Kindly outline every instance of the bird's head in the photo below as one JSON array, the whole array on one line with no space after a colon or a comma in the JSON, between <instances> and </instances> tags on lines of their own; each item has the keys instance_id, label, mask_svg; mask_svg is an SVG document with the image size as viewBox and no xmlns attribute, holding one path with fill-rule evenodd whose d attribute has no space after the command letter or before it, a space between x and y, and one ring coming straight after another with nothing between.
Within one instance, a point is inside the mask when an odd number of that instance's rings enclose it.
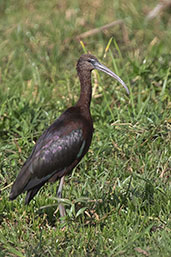
<instances>
[{"instance_id":1,"label":"bird's head","mask_svg":"<svg viewBox=\"0 0 171 257\"><path fill-rule=\"evenodd\" d=\"M90 54L83 54L79 59L77 65L77 70L78 72L83 71L90 71L90 72L95 69L102 71L114 78L121 84L123 85L129 95L129 91L127 87L120 77L118 76L113 72L105 66L98 61L97 58Z\"/></svg>"}]
</instances>

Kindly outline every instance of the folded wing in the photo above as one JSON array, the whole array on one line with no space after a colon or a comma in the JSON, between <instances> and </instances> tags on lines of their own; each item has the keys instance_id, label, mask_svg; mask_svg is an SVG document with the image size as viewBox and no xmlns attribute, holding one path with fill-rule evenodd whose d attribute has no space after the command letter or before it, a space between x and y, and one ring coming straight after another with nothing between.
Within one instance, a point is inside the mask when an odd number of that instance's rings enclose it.
<instances>
[{"instance_id":1,"label":"folded wing","mask_svg":"<svg viewBox=\"0 0 171 257\"><path fill-rule=\"evenodd\" d=\"M35 146L30 157L28 159L23 166L14 183L11 190L10 199L14 199L21 193L27 191L32 190L37 192L42 185L55 174L59 172L60 173L69 167L75 160L80 158L84 149L85 143L83 136L83 132L81 128L76 129L71 131L66 135L62 135L58 132L54 130L50 131L44 133Z\"/></svg>"}]
</instances>

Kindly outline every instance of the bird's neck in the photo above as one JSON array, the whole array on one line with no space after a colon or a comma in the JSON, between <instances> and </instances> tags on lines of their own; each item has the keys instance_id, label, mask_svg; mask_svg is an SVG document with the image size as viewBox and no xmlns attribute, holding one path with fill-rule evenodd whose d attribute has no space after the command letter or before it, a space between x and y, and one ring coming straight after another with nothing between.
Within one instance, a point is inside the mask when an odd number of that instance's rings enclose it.
<instances>
[{"instance_id":1,"label":"bird's neck","mask_svg":"<svg viewBox=\"0 0 171 257\"><path fill-rule=\"evenodd\" d=\"M80 97L76 105L80 107L80 108L88 111L90 110L90 106L92 93L91 76L91 72L89 71L81 71L77 73L79 74L78 75L80 80L81 88Z\"/></svg>"}]
</instances>

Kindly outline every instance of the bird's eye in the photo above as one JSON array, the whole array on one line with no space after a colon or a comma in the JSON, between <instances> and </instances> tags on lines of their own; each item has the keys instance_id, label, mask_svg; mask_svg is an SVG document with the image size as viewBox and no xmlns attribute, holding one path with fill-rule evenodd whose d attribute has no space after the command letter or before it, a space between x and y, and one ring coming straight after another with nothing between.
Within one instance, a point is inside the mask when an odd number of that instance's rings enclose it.
<instances>
[{"instance_id":1,"label":"bird's eye","mask_svg":"<svg viewBox=\"0 0 171 257\"><path fill-rule=\"evenodd\" d=\"M89 61L93 66L95 62L95 60L94 59L88 59L88 63Z\"/></svg>"}]
</instances>

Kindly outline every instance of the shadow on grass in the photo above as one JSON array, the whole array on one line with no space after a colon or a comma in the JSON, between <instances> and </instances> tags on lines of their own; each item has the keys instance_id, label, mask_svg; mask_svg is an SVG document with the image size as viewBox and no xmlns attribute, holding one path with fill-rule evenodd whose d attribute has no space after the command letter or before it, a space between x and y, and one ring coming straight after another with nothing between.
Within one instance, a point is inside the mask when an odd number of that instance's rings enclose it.
<instances>
[{"instance_id":1,"label":"shadow on grass","mask_svg":"<svg viewBox=\"0 0 171 257\"><path fill-rule=\"evenodd\" d=\"M89 225L94 226L99 223L103 226L103 222L107 218L111 216L113 212L117 212L119 216L121 211L127 212L129 208L129 210L135 212L148 213L149 216L149 207L155 204L154 199L154 195L155 191L154 187L150 181L145 181L144 188L135 188L131 186L132 178L130 175L130 179L127 188L122 190L113 190L112 187L108 187L108 190L104 191L103 197L100 199L90 199L86 197L79 198L72 201L65 199L61 199L61 200L66 208L66 217L62 218L63 221L68 223L73 222L80 222L85 225ZM51 200L55 203L43 206L38 209L37 214L41 217L46 216L46 221L52 227L56 225L57 220L61 220L59 215L58 204L58 198L52 196Z\"/></svg>"}]
</instances>

